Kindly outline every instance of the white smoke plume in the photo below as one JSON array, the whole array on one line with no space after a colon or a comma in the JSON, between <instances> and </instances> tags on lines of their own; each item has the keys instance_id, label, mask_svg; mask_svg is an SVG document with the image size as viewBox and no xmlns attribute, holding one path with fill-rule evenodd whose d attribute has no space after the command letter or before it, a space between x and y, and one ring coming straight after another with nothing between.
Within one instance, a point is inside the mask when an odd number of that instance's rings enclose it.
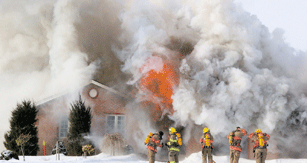
<instances>
[{"instance_id":1,"label":"white smoke plume","mask_svg":"<svg viewBox=\"0 0 307 163\"><path fill-rule=\"evenodd\" d=\"M207 126L216 138L216 144L223 144L227 134L237 126L241 126L251 132L258 128L270 134L272 139L270 147L278 153L277 147L282 150L286 147L298 146L288 156L295 157L304 157L299 151L304 147L300 143L306 132L306 99L305 95L306 87L306 53L294 49L285 43L282 29L277 29L271 33L257 18L245 11L231 0L217 0L213 1L201 0L131 0L71 1L67 0L51 1L4 1L0 2L0 17L1 23L0 34L0 103L5 113L1 117L3 126L1 130L3 134L8 130L10 112L17 102L27 98L36 100L40 98L55 94L61 90L77 88L92 78L96 65L90 63L98 59L104 79L117 79L118 86L127 81L122 72L118 72L119 67L130 78L127 84L138 88L141 77L151 69L156 70L162 66L158 64L145 65L148 58L160 56L173 64L179 77L179 83L172 96L174 113L170 118L175 121L176 127L181 126L186 127L183 134L184 144L193 135L192 131L198 126ZM145 92L139 91L134 102L126 106L133 112L127 114L137 115L141 117L139 122L134 119L128 123L137 125L138 131L130 135L135 141L142 145L147 134L155 129L153 122L147 122L147 112L137 108Z\"/></svg>"},{"instance_id":2,"label":"white smoke plume","mask_svg":"<svg viewBox=\"0 0 307 163\"><path fill-rule=\"evenodd\" d=\"M60 92L64 90L72 90L77 89L82 85L90 80L95 70L95 64L88 64L87 55L80 51L74 25L78 19L78 12L76 4L69 0L61 1L0 1L0 18L1 22L0 31L0 57L0 100L2 112L1 117L1 142L3 142L4 135L9 129L9 119L11 116L11 111L15 108L17 103L23 100L32 100L36 102L42 99ZM5 149L2 143L1 144L1 150Z\"/></svg>"},{"instance_id":3,"label":"white smoke plume","mask_svg":"<svg viewBox=\"0 0 307 163\"><path fill-rule=\"evenodd\" d=\"M180 64L180 81L172 98L175 112L170 118L174 120L177 126L183 126L187 127L186 131L192 131L193 126L189 123L202 126L208 126L213 134L218 137L217 142L222 144L227 134L238 126L246 128L249 133L259 128L275 137L271 142L273 152L278 153L277 146L281 149L297 146L295 151L288 155L292 157L300 157L304 156L296 153L304 148L293 141L302 142L303 138L306 133L306 123L305 70L306 54L300 51L296 51L284 42L282 29L277 29L272 33L254 16L245 11L231 0L205 1L201 0L183 1L134 1L121 15L123 33L121 39L124 48L118 54L125 63L122 70L133 75L129 83L137 86L143 72L139 69L146 63L146 59L154 57L156 53L172 58L177 53L169 49L167 45L172 44L172 38L176 38L183 43L189 42L193 47L193 51L178 63L174 59L174 64ZM185 133L184 142L190 138L191 133ZM280 136L288 137L287 142Z\"/></svg>"}]
</instances>

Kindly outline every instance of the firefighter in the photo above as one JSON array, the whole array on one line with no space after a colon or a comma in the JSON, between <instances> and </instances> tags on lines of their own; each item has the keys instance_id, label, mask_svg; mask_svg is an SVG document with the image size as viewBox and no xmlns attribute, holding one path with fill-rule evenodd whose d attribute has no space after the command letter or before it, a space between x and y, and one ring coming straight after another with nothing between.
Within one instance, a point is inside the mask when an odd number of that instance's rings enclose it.
<instances>
[{"instance_id":1,"label":"firefighter","mask_svg":"<svg viewBox=\"0 0 307 163\"><path fill-rule=\"evenodd\" d=\"M240 157L240 153L242 150L242 148L240 144L241 142L242 137L246 135L248 133L244 130L246 129L241 129L240 127L236 127L236 130L232 131L227 137L229 140L230 147L229 145L230 151L230 163L238 163Z\"/></svg>"},{"instance_id":2,"label":"firefighter","mask_svg":"<svg viewBox=\"0 0 307 163\"><path fill-rule=\"evenodd\" d=\"M173 127L172 126L169 130L169 135L170 133L169 139L166 145L167 145L169 152L168 154L169 158L169 163L179 163L179 153L180 149L179 149L182 144L182 141L180 133L177 133L176 129Z\"/></svg>"},{"instance_id":3,"label":"firefighter","mask_svg":"<svg viewBox=\"0 0 307 163\"><path fill-rule=\"evenodd\" d=\"M154 163L155 161L155 153L157 153L157 147L163 147L163 143L161 144L162 137L164 133L161 131L157 132L159 133L154 133L154 134L150 132L148 136L147 136L145 141L144 142L146 146L147 144L147 147L149 163Z\"/></svg>"},{"instance_id":4,"label":"firefighter","mask_svg":"<svg viewBox=\"0 0 307 163\"><path fill-rule=\"evenodd\" d=\"M249 137L254 144L254 149L253 149L255 160L256 158L256 163L265 163L265 161L267 154L267 148L268 144L267 142L270 138L269 134L263 133L262 133L261 129L256 129L255 132L250 134Z\"/></svg>"},{"instance_id":5,"label":"firefighter","mask_svg":"<svg viewBox=\"0 0 307 163\"><path fill-rule=\"evenodd\" d=\"M203 134L200 140L200 142L202 146L202 163L207 163L207 159L208 157L208 162L211 163L215 163L212 158L213 144L212 146L213 141L213 137L210 132L210 131L206 126L203 130Z\"/></svg>"}]
</instances>

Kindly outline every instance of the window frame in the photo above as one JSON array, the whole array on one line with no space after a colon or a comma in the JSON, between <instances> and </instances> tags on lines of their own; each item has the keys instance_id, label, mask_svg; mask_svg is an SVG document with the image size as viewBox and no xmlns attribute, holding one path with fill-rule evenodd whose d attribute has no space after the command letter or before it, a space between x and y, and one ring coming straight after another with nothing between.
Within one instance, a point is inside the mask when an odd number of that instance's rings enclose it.
<instances>
[{"instance_id":1,"label":"window frame","mask_svg":"<svg viewBox=\"0 0 307 163\"><path fill-rule=\"evenodd\" d=\"M105 123L106 121L105 125L106 123L106 133L117 133L123 134L125 133L126 123L126 116L123 114L106 114L106 115L105 119L106 117ZM112 116L116 117L114 119L114 127L111 132L108 130L110 130L109 128L108 121L108 117L112 117ZM118 126L119 120L118 121L119 117L124 117L124 121L123 119L124 124L123 124L122 128L119 128L119 124Z\"/></svg>"},{"instance_id":2,"label":"window frame","mask_svg":"<svg viewBox=\"0 0 307 163\"><path fill-rule=\"evenodd\" d=\"M58 133L59 131L58 135L59 139L63 139L68 137L67 136L69 128L69 121L67 117L62 117L59 123L59 126ZM64 133L65 136L64 137L60 135L65 131L61 129L63 129L62 123L63 125L63 123L67 123L68 124L64 126L66 126L66 133Z\"/></svg>"}]
</instances>

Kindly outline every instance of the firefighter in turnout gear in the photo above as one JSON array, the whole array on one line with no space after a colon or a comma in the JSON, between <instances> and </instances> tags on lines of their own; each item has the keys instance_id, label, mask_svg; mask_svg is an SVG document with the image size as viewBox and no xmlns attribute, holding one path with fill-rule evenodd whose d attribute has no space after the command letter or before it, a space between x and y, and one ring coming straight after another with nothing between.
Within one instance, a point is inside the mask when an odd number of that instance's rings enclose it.
<instances>
[{"instance_id":1,"label":"firefighter in turnout gear","mask_svg":"<svg viewBox=\"0 0 307 163\"><path fill-rule=\"evenodd\" d=\"M169 139L166 145L167 145L169 153L168 152L169 159L169 163L179 163L179 153L180 149L179 149L182 144L182 141L180 133L177 133L176 129L172 127L169 130L169 135L170 133Z\"/></svg>"},{"instance_id":2,"label":"firefighter in turnout gear","mask_svg":"<svg viewBox=\"0 0 307 163\"><path fill-rule=\"evenodd\" d=\"M155 161L155 153L157 153L157 147L163 147L163 142L161 145L162 135L163 137L163 132L161 131L157 132L159 133L154 133L154 134L150 132L148 136L147 136L145 141L144 142L146 146L147 144L147 147L149 163L154 163Z\"/></svg>"},{"instance_id":3,"label":"firefighter in turnout gear","mask_svg":"<svg viewBox=\"0 0 307 163\"><path fill-rule=\"evenodd\" d=\"M212 158L212 153L213 147L212 142L213 144L213 137L210 132L210 131L206 126L203 130L203 134L200 140L200 142L202 146L202 163L207 163L207 159L208 157L208 162L211 163L215 163Z\"/></svg>"},{"instance_id":4,"label":"firefighter in turnout gear","mask_svg":"<svg viewBox=\"0 0 307 163\"><path fill-rule=\"evenodd\" d=\"M242 148L240 144L241 142L242 137L246 135L248 133L244 130L246 129L242 129L239 127L237 127L236 130L232 131L227 137L229 139L230 149L230 163L238 163L240 157L240 153L242 150Z\"/></svg>"},{"instance_id":5,"label":"firefighter in turnout gear","mask_svg":"<svg viewBox=\"0 0 307 163\"><path fill-rule=\"evenodd\" d=\"M270 138L270 136L268 134L264 133L262 133L261 129L257 129L253 134L252 132L249 136L249 140L250 138L253 143L254 141L254 149L253 149L255 160L256 158L256 163L265 163L265 161L267 154L267 146L268 146L267 142Z\"/></svg>"}]
</instances>

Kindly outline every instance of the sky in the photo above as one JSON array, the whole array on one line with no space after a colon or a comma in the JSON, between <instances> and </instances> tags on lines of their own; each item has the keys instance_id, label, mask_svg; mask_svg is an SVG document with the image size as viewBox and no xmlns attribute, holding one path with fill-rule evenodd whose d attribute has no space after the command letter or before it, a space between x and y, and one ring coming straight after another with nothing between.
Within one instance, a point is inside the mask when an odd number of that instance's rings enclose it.
<instances>
[{"instance_id":1,"label":"sky","mask_svg":"<svg viewBox=\"0 0 307 163\"><path fill-rule=\"evenodd\" d=\"M269 28L270 32L277 28L281 28L284 29L285 33L284 35L286 42L297 50L301 50L307 53L307 9L306 11L307 5L307 0L235 0L236 2L241 3L244 9L252 14L257 16L263 24Z\"/></svg>"},{"instance_id":2,"label":"sky","mask_svg":"<svg viewBox=\"0 0 307 163\"><path fill-rule=\"evenodd\" d=\"M123 156L111 156L101 153L101 154L93 156L89 156L86 158L80 157L76 157L60 155L60 160L55 161L55 155L41 156L26 156L25 158L25 162L29 162L33 163L38 162L44 162L65 163L85 163L83 162L90 163L97 163L95 162L104 163L146 163L149 161L134 154L127 155ZM201 154L199 151L198 153L194 153L180 161L180 163L202 162ZM266 160L266 163L303 163L307 162L307 159L280 159L276 160ZM213 156L213 160L217 162L218 163L229 163L229 157L227 156ZM254 160L249 160L242 158L239 159L240 163L253 163L256 161ZM23 159L22 156L19 156L19 161L18 160L14 160L4 161L7 162L17 162L21 161ZM167 162L167 160L159 161L157 159L156 163L163 163Z\"/></svg>"}]
</instances>

